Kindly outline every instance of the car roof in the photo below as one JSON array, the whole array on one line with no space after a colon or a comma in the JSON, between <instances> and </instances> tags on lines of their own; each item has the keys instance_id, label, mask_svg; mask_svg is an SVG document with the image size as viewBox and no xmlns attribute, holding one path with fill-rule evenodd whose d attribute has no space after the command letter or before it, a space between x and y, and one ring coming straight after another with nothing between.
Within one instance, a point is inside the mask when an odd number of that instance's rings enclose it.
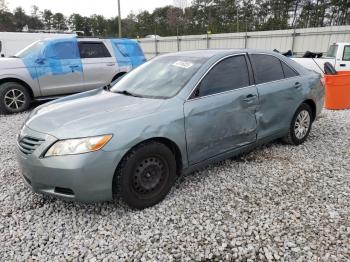
<instances>
[{"instance_id":1,"label":"car roof","mask_svg":"<svg viewBox=\"0 0 350 262\"><path fill-rule=\"evenodd\" d=\"M215 56L219 57L222 56L226 56L231 54L248 53L264 53L276 55L278 53L271 51L265 50L247 49L241 48L243 49L204 49L189 51L183 51L174 53L166 54L166 56L180 56L197 57L210 58Z\"/></svg>"}]
</instances>

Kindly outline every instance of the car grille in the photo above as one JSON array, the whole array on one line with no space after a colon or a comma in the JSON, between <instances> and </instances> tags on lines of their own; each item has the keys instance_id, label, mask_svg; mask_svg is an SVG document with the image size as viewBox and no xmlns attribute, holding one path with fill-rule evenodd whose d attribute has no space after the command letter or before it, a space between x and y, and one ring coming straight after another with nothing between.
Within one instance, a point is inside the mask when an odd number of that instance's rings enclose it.
<instances>
[{"instance_id":1,"label":"car grille","mask_svg":"<svg viewBox=\"0 0 350 262\"><path fill-rule=\"evenodd\" d=\"M27 155L32 154L44 141L44 140L32 137L26 136L24 137L22 137L19 141L19 147L20 151Z\"/></svg>"}]
</instances>

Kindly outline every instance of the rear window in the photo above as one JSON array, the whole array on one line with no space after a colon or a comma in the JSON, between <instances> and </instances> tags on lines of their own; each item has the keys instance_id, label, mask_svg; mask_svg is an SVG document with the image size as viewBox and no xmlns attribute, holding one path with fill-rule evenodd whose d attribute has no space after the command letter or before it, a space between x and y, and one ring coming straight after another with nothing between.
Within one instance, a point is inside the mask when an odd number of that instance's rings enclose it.
<instances>
[{"instance_id":1,"label":"rear window","mask_svg":"<svg viewBox=\"0 0 350 262\"><path fill-rule=\"evenodd\" d=\"M327 57L332 58L336 58L336 54L338 49L338 45L331 45L328 50L326 56Z\"/></svg>"},{"instance_id":2,"label":"rear window","mask_svg":"<svg viewBox=\"0 0 350 262\"><path fill-rule=\"evenodd\" d=\"M80 42L79 45L79 49L81 58L98 58L111 57L111 56L105 45L101 42Z\"/></svg>"},{"instance_id":3,"label":"rear window","mask_svg":"<svg viewBox=\"0 0 350 262\"><path fill-rule=\"evenodd\" d=\"M284 79L284 73L279 59L271 55L259 54L254 54L252 55L251 55L253 67L254 67L256 82L258 84Z\"/></svg>"}]
</instances>

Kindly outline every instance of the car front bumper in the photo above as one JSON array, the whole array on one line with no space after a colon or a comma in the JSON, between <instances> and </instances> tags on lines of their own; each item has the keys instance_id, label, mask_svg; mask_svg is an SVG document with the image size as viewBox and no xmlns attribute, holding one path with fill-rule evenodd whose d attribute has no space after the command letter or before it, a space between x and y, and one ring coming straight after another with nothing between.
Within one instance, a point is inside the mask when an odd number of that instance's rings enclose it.
<instances>
[{"instance_id":1,"label":"car front bumper","mask_svg":"<svg viewBox=\"0 0 350 262\"><path fill-rule=\"evenodd\" d=\"M40 133L25 127L22 132L21 136L27 136L32 137L41 138L45 141L31 154L25 154L17 143L16 151L19 164L22 172L22 176L26 185L30 187L34 192L53 196L63 198L67 200L75 200L85 202L104 201L113 199L113 179L116 168L121 158L121 154L118 151L108 152L101 150L94 152L84 154L49 157L45 158L41 156L57 139L46 134Z\"/></svg>"}]
</instances>

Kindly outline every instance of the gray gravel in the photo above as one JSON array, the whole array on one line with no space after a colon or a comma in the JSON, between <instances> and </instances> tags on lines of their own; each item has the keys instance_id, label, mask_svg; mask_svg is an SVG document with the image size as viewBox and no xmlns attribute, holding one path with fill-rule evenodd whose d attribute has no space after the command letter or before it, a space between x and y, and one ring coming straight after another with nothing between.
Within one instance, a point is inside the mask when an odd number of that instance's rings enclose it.
<instances>
[{"instance_id":1,"label":"gray gravel","mask_svg":"<svg viewBox=\"0 0 350 262\"><path fill-rule=\"evenodd\" d=\"M203 260L262 261L271 260L294 261L350 261L350 111L325 111L315 124L309 140L299 147L287 146L277 142L261 147L250 153L232 160L225 161L181 178L167 198L157 206L141 211L133 211L118 201L93 204L70 203L33 194L24 185L20 178L20 172L14 156L15 137L27 114L0 117L0 260L50 260L139 260L144 261Z\"/></svg>"}]
</instances>

